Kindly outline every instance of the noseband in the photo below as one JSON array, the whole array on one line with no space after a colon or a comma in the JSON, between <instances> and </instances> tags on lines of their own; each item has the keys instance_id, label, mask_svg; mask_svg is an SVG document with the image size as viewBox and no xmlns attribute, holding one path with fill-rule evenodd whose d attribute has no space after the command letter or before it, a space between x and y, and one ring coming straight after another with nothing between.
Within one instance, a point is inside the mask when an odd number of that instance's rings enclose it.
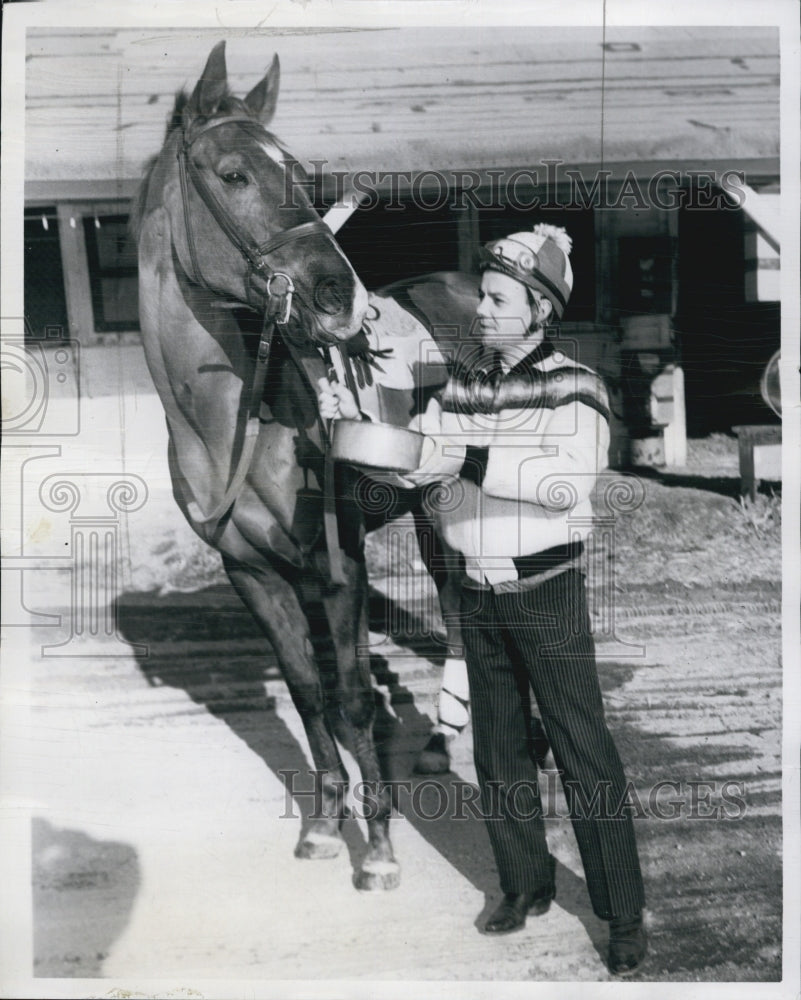
<instances>
[{"instance_id":1,"label":"noseband","mask_svg":"<svg viewBox=\"0 0 801 1000\"><path fill-rule=\"evenodd\" d=\"M267 259L271 253L289 243L315 235L322 235L333 241L332 233L322 220L318 219L306 222L278 233L263 244L256 243L239 226L216 196L189 155L191 148L200 136L213 129L226 124L240 122L256 129L262 129L251 117L244 115L233 115L206 123L189 133L185 131L177 154L186 234L194 280L210 291L215 291L205 280L199 267L189 205L189 181L193 185L200 198L232 245L238 250L248 265L245 277L246 290L250 288L251 274L255 272L267 280L269 298L272 279L282 274L292 286L291 278L271 268ZM291 294L288 303L286 323L291 303ZM266 131L263 137L268 138Z\"/></svg>"}]
</instances>

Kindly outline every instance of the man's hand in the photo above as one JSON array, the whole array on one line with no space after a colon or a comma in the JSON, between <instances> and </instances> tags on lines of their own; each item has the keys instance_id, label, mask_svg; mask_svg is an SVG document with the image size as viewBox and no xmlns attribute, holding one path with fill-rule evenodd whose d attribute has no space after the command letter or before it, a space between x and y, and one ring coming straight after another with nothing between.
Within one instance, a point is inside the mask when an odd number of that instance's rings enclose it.
<instances>
[{"instance_id":1,"label":"man's hand","mask_svg":"<svg viewBox=\"0 0 801 1000\"><path fill-rule=\"evenodd\" d=\"M325 419L346 419L359 420L361 415L353 394L343 384L336 382L332 382L325 378L319 378L318 383L318 403L321 416Z\"/></svg>"}]
</instances>

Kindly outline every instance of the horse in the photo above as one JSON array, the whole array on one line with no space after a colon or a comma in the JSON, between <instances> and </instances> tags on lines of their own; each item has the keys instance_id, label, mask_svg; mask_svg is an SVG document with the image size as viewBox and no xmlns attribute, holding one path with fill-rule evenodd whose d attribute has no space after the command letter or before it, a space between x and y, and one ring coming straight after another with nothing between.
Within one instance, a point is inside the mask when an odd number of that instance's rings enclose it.
<instances>
[{"instance_id":1,"label":"horse","mask_svg":"<svg viewBox=\"0 0 801 1000\"><path fill-rule=\"evenodd\" d=\"M368 848L353 883L361 890L390 889L399 885L399 868L389 836L390 794L382 781L372 735L375 706L369 663L364 535L370 525L357 493L364 476L349 466L330 463L327 432L316 407L316 381L331 372L325 357L355 341L371 308L367 292L303 190L296 186L291 204L285 202L288 174L299 166L268 129L278 100L280 70L277 56L261 81L243 99L232 95L228 85L223 41L214 47L190 97L183 90L176 97L161 151L150 162L132 206L131 226L138 245L140 321L146 361L167 417L169 465L176 503L196 533L220 552L226 575L271 644L306 733L320 785L318 807L296 845L295 856L312 860L337 856L342 846L341 826L346 814L347 777L336 739L351 750L363 779ZM451 325L474 312L475 280L459 276L422 284L417 307L413 288L398 289L414 310L427 304ZM309 621L309 594L319 596L336 663L316 660L313 639L321 624ZM410 491L403 509L420 508L420 494ZM428 530L425 516L415 522Z\"/></svg>"}]
</instances>

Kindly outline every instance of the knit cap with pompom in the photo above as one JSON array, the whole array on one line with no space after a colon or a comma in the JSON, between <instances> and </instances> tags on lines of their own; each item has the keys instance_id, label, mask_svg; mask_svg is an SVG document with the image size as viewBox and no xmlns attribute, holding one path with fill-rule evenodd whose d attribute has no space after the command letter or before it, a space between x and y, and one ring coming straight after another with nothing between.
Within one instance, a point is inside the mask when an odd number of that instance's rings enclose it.
<instances>
[{"instance_id":1,"label":"knit cap with pompom","mask_svg":"<svg viewBox=\"0 0 801 1000\"><path fill-rule=\"evenodd\" d=\"M519 232L487 244L481 251L481 270L488 268L508 274L531 288L536 289L551 301L557 318L561 318L570 296L573 284L573 273L569 258L573 243L565 229L546 223L537 223L531 232Z\"/></svg>"}]
</instances>

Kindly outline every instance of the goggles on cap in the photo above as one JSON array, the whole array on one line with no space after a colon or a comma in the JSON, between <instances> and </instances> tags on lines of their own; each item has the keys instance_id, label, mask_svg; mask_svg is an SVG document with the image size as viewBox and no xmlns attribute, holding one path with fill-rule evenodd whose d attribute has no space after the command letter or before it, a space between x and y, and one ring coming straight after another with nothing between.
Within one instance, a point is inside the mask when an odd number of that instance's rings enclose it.
<instances>
[{"instance_id":1,"label":"goggles on cap","mask_svg":"<svg viewBox=\"0 0 801 1000\"><path fill-rule=\"evenodd\" d=\"M479 266L481 271L492 269L508 275L531 289L544 293L563 309L566 304L565 296L555 283L542 272L538 255L527 245L507 237L488 243L480 249Z\"/></svg>"},{"instance_id":2,"label":"goggles on cap","mask_svg":"<svg viewBox=\"0 0 801 1000\"><path fill-rule=\"evenodd\" d=\"M531 249L516 241L505 238L488 244L481 248L480 261L482 267L502 265L503 270L511 272L523 278L531 275L538 262L537 256Z\"/></svg>"}]
</instances>

